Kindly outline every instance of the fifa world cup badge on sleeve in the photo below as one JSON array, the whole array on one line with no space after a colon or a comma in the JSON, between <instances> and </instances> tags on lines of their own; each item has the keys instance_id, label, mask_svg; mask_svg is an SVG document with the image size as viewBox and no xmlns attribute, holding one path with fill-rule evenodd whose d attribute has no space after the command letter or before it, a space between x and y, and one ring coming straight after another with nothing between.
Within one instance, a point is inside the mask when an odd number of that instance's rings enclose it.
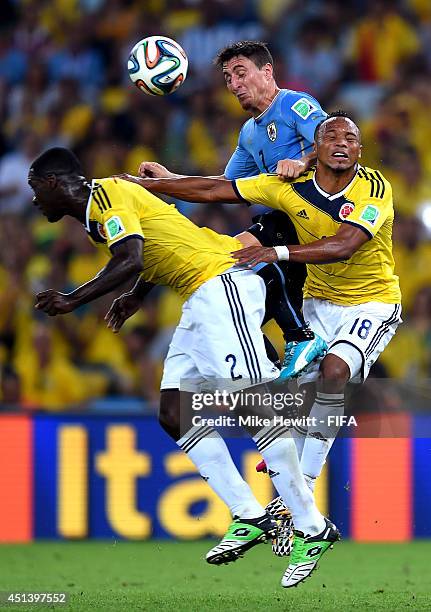
<instances>
[{"instance_id":1,"label":"fifa world cup badge on sleeve","mask_svg":"<svg viewBox=\"0 0 431 612\"><path fill-rule=\"evenodd\" d=\"M107 220L105 224L105 228L108 238L111 240L119 236L125 232L125 228L121 221L121 220L118 216L114 216Z\"/></svg>"},{"instance_id":2,"label":"fifa world cup badge on sleeve","mask_svg":"<svg viewBox=\"0 0 431 612\"><path fill-rule=\"evenodd\" d=\"M291 107L292 110L304 120L308 118L317 108L311 101L303 97L296 101Z\"/></svg>"},{"instance_id":3,"label":"fifa world cup badge on sleeve","mask_svg":"<svg viewBox=\"0 0 431 612\"><path fill-rule=\"evenodd\" d=\"M377 207L376 207L372 205L368 205L365 209L361 215L360 219L365 221L372 225L374 225L380 213Z\"/></svg>"}]
</instances>

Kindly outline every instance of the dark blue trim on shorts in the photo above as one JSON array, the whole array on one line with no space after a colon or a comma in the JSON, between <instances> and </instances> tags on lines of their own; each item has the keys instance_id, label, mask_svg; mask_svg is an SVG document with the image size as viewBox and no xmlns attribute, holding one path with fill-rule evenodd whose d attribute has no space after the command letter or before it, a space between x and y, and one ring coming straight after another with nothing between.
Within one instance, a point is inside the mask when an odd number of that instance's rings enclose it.
<instances>
[{"instance_id":1,"label":"dark blue trim on shorts","mask_svg":"<svg viewBox=\"0 0 431 612\"><path fill-rule=\"evenodd\" d=\"M233 285L236 295L238 303L240 308L243 324L253 353L258 374L258 380L255 382L261 382L262 376L259 362L256 350L254 346L253 340L249 331L245 314L240 295L237 286L234 281L230 274L228 276L228 282Z\"/></svg>"},{"instance_id":2,"label":"dark blue trim on shorts","mask_svg":"<svg viewBox=\"0 0 431 612\"><path fill-rule=\"evenodd\" d=\"M372 337L368 346L365 350L365 354L368 358L381 339L389 330L389 326L396 322L399 318L400 304L396 304L393 312L388 319L382 322L382 323L376 331L373 337Z\"/></svg>"},{"instance_id":3,"label":"dark blue trim on shorts","mask_svg":"<svg viewBox=\"0 0 431 612\"><path fill-rule=\"evenodd\" d=\"M233 323L242 349L251 384L255 384L261 381L261 377L260 369L255 350L252 342L250 336L245 319L244 312L236 285L231 278L229 274L224 274L220 276L224 286L225 292L231 313ZM256 362L254 361L255 356Z\"/></svg>"}]
</instances>

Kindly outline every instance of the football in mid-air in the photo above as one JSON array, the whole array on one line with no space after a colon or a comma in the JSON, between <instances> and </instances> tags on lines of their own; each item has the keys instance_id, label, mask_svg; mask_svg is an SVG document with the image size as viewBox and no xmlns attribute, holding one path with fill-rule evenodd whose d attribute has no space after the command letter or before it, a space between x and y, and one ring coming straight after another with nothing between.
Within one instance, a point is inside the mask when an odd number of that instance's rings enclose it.
<instances>
[{"instance_id":1,"label":"football in mid-air","mask_svg":"<svg viewBox=\"0 0 431 612\"><path fill-rule=\"evenodd\" d=\"M188 59L183 49L176 41L164 36L151 36L138 41L131 51L128 60L128 71L131 79L137 87L146 93L159 96L170 94L177 90L186 78L188 66Z\"/></svg>"}]
</instances>

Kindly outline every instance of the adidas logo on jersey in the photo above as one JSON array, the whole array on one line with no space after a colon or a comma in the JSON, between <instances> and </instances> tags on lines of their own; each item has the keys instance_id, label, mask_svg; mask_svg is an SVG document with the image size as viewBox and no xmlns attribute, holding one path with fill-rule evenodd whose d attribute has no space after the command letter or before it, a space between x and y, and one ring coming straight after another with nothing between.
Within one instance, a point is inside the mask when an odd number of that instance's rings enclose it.
<instances>
[{"instance_id":1,"label":"adidas logo on jersey","mask_svg":"<svg viewBox=\"0 0 431 612\"><path fill-rule=\"evenodd\" d=\"M309 219L309 217L305 209L302 209L302 210L298 212L296 216L297 216L304 219Z\"/></svg>"}]
</instances>

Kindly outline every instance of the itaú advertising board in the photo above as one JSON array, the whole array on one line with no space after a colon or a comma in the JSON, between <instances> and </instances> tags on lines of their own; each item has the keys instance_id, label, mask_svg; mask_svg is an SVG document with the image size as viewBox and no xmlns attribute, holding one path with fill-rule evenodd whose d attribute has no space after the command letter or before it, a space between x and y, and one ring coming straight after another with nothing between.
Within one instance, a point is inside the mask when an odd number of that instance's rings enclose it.
<instances>
[{"instance_id":1,"label":"ita\u00fa advertising board","mask_svg":"<svg viewBox=\"0 0 431 612\"><path fill-rule=\"evenodd\" d=\"M137 539L170 537L184 539L223 535L230 521L229 511L196 472L194 466L163 431L154 417L1 414L0 421L0 541L18 542L41 538L75 539L84 538L114 538ZM396 437L362 437L338 439L331 450L329 467L320 478L316 492L318 506L336 522L344 536L358 540L401 541L416 537L431 537L431 481L429 474L431 451L431 436L423 437L423 431L431 431L431 418L426 416L395 415L403 435ZM234 460L262 504L266 504L274 495L269 477L254 472L260 457L251 441L245 438L227 440Z\"/></svg>"},{"instance_id":2,"label":"ita\u00fa advertising board","mask_svg":"<svg viewBox=\"0 0 431 612\"><path fill-rule=\"evenodd\" d=\"M223 535L231 519L227 508L199 475L189 459L164 432L154 417L140 417L45 415L26 416L0 415L0 487L2 499L0 506L0 541L26 541L36 538L115 538L138 539L169 537L187 539ZM255 466L261 458L250 439L227 440L234 460L262 504L271 500L274 492L269 477L256 473ZM319 486L319 499L323 511L326 507L326 476Z\"/></svg>"}]
</instances>

